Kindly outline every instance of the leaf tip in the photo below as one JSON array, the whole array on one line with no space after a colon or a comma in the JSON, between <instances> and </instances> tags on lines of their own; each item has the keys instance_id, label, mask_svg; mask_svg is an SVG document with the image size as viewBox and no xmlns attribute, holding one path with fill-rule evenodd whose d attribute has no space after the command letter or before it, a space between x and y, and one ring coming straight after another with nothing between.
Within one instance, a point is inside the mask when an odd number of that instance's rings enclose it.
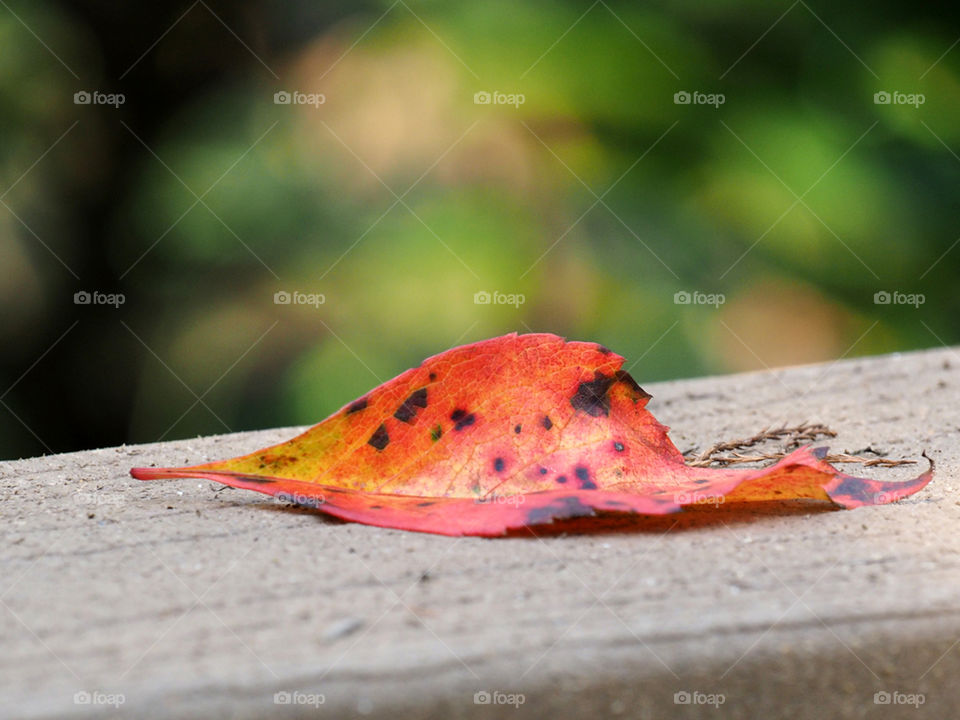
<instances>
[{"instance_id":1,"label":"leaf tip","mask_svg":"<svg viewBox=\"0 0 960 720\"><path fill-rule=\"evenodd\" d=\"M853 477L838 472L835 480L824 488L832 502L849 509L869 505L881 505L893 503L917 493L929 484L933 477L935 463L924 451L922 455L929 463L928 469L917 477L904 481L884 481Z\"/></svg>"},{"instance_id":2,"label":"leaf tip","mask_svg":"<svg viewBox=\"0 0 960 720\"><path fill-rule=\"evenodd\" d=\"M129 472L132 477L139 480L151 480L179 478L183 476L178 468L139 467L138 467L134 467Z\"/></svg>"}]
</instances>

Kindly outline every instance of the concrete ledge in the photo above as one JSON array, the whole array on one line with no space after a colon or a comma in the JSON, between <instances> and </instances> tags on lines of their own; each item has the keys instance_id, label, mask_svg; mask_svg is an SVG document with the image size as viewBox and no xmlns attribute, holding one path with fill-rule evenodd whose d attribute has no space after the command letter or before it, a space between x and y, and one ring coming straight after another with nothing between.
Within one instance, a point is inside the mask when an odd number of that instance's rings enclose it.
<instances>
[{"instance_id":1,"label":"concrete ledge","mask_svg":"<svg viewBox=\"0 0 960 720\"><path fill-rule=\"evenodd\" d=\"M132 465L177 465L236 455L292 436L290 428L0 463L3 555L0 561L0 714L9 717L375 717L450 718L535 717L951 717L960 699L960 496L957 492L960 416L960 353L946 349L758 373L647 385L653 414L669 425L681 450L745 435L778 423L825 422L839 432L831 448L855 453L870 445L895 457L918 458L923 449L937 462L937 475L924 491L896 505L837 512L794 508L692 516L601 533L498 539L455 539L341 523L261 496L194 480L141 483L126 475ZM525 696L522 706L474 704L475 692L499 693ZM711 704L675 704L676 692L688 692L694 701L724 700L719 714ZM894 479L917 473L915 467L863 471ZM890 694L891 704L874 704L877 692Z\"/></svg>"}]
</instances>

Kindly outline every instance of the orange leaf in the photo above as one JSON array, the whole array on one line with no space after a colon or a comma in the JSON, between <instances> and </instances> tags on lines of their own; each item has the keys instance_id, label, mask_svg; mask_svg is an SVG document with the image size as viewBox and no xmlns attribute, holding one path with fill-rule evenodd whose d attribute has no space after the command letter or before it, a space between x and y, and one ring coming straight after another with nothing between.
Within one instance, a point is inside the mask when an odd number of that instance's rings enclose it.
<instances>
[{"instance_id":1,"label":"orange leaf","mask_svg":"<svg viewBox=\"0 0 960 720\"><path fill-rule=\"evenodd\" d=\"M130 474L142 480L195 476L276 496L346 519L373 525L452 535L498 536L510 529L612 511L662 515L692 505L813 498L847 508L891 502L915 493L931 481L933 466L914 480L900 483L857 478L841 473L823 460L827 448L802 447L768 468L743 470L689 467L661 424L645 409L650 396L622 369L623 358L594 343L570 342L550 334L510 335L452 349L433 357L366 394L292 440L238 458L181 468L134 468Z\"/></svg>"}]
</instances>

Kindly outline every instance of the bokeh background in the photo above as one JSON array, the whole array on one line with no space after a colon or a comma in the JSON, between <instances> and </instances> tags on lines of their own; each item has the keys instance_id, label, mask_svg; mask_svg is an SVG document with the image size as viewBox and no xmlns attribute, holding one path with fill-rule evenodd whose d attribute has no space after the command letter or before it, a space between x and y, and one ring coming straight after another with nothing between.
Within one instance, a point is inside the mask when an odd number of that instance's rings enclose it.
<instances>
[{"instance_id":1,"label":"bokeh background","mask_svg":"<svg viewBox=\"0 0 960 720\"><path fill-rule=\"evenodd\" d=\"M317 421L376 384L450 346L510 332L546 331L601 342L627 357L638 382L728 372L960 343L960 246L960 51L956 4L781 2L414 2L64 2L3 0L0 17L0 458ZM310 103L276 103L277 92L297 93ZM477 304L476 292L506 301ZM90 104L74 102L77 92L91 92Z\"/></svg>"}]
</instances>

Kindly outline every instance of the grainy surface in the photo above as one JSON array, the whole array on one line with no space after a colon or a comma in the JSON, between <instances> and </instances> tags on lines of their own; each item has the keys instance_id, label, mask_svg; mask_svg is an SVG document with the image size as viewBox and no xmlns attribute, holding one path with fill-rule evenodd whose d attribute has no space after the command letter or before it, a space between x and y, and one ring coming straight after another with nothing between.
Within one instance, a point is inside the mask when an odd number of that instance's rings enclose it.
<instances>
[{"instance_id":1,"label":"grainy surface","mask_svg":"<svg viewBox=\"0 0 960 720\"><path fill-rule=\"evenodd\" d=\"M649 385L652 412L671 427L679 449L701 448L779 423L824 422L840 432L831 449L856 453L869 446L895 457L917 458L924 448L937 464L936 478L924 491L896 505L841 511L801 508L735 513L726 508L623 527L613 532L499 539L457 539L345 524L250 493L195 480L142 483L126 475L132 465L182 465L240 454L291 437L291 428L0 463L2 558L0 562L0 712L5 717L471 717L950 717L960 701L960 496L957 492L960 353L940 350L777 371ZM474 704L480 691L524 695L522 706ZM723 695L723 705L675 704L675 693L682 692ZM889 470L870 468L862 473L904 478L922 465ZM891 705L875 704L877 692L891 693ZM275 693L290 693L292 704L275 704Z\"/></svg>"}]
</instances>

